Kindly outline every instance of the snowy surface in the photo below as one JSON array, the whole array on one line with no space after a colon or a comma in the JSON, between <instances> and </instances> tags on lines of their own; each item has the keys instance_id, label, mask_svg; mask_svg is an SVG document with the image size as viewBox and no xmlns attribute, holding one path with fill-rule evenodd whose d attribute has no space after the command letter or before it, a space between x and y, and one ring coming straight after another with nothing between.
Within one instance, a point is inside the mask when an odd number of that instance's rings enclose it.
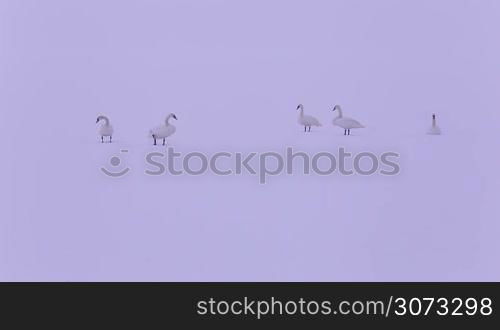
<instances>
[{"instance_id":1,"label":"snowy surface","mask_svg":"<svg viewBox=\"0 0 500 330\"><path fill-rule=\"evenodd\" d=\"M0 128L2 141L0 231L0 280L79 281L136 281L469 281L500 280L500 206L498 196L500 184L500 62L500 1L472 1L436 0L416 1L263 1L46 0L0 0ZM283 175L272 178L263 186L251 175L220 177L210 174L197 177L144 176L144 154L166 149L152 146L146 136L149 129L162 123L169 112L177 114L177 131L169 143L180 151L283 152L289 146L298 151L363 151L400 153L401 173L397 176ZM341 104L345 113L368 127L348 137L331 125L334 104ZM100 144L94 120L101 113L108 115L115 129L114 144ZM119 154L131 172L119 180L106 177L98 169ZM298 124L296 106L303 102L306 113L318 117L324 125L305 135ZM444 135L425 135L435 112Z\"/></svg>"}]
</instances>

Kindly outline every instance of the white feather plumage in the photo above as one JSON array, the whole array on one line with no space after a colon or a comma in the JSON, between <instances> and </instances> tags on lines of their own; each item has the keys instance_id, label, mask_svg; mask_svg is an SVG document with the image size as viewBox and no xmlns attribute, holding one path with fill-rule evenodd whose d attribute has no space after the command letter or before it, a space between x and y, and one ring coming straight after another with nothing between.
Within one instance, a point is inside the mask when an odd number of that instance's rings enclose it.
<instances>
[{"instance_id":1,"label":"white feather plumage","mask_svg":"<svg viewBox=\"0 0 500 330\"><path fill-rule=\"evenodd\" d=\"M105 122L98 128L98 134L101 138L101 141L104 142L104 137L109 137L109 141L111 142L114 131L113 127L110 123L110 122L109 118L103 115L101 115L97 117L96 124L100 122L101 120Z\"/></svg>"},{"instance_id":2,"label":"white feather plumage","mask_svg":"<svg viewBox=\"0 0 500 330\"><path fill-rule=\"evenodd\" d=\"M165 139L170 136L174 134L176 131L176 127L173 125L169 123L170 119L173 118L177 120L177 118L175 114L172 113L167 116L165 121L165 125L159 126L154 128L150 130L150 136L154 138L154 143L156 146L156 139L163 139L163 145L165 145Z\"/></svg>"},{"instance_id":3,"label":"white feather plumage","mask_svg":"<svg viewBox=\"0 0 500 330\"><path fill-rule=\"evenodd\" d=\"M337 104L332 111L338 111L338 114L336 118L332 121L333 125L338 126L344 129L345 130L344 134L346 135L350 135L350 129L365 128L365 126L363 125L358 121L354 119L348 117L344 117L343 114L341 107Z\"/></svg>"},{"instance_id":4,"label":"white feather plumage","mask_svg":"<svg viewBox=\"0 0 500 330\"><path fill-rule=\"evenodd\" d=\"M428 129L427 134L432 135L439 135L441 134L441 130L439 126L437 125L436 120L436 116L434 113L432 116L432 126Z\"/></svg>"},{"instance_id":5,"label":"white feather plumage","mask_svg":"<svg viewBox=\"0 0 500 330\"><path fill-rule=\"evenodd\" d=\"M305 132L308 127L310 132L311 127L314 126L318 127L322 126L318 119L312 116L304 114L304 108L302 104L297 105L297 110L301 110L298 117L298 121L299 125L304 126L304 130Z\"/></svg>"}]
</instances>

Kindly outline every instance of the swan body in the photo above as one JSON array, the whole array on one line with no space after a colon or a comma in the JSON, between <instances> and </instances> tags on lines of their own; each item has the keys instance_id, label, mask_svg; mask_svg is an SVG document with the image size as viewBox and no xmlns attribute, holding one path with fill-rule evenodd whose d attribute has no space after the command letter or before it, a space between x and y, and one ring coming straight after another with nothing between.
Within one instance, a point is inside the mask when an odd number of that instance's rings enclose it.
<instances>
[{"instance_id":1,"label":"swan body","mask_svg":"<svg viewBox=\"0 0 500 330\"><path fill-rule=\"evenodd\" d=\"M159 126L150 130L150 135L153 137L154 141L154 145L156 145L156 140L159 139L163 139L163 145L165 145L165 139L170 136L174 134L176 131L176 127L173 125L169 123L170 119L172 118L176 120L177 120L177 118L175 114L172 113L167 116L165 121L165 125Z\"/></svg>"},{"instance_id":2,"label":"swan body","mask_svg":"<svg viewBox=\"0 0 500 330\"><path fill-rule=\"evenodd\" d=\"M100 122L101 120L105 122L98 129L98 134L101 138L101 142L104 143L104 137L109 137L109 141L111 144L112 140L112 136L114 132L113 126L111 125L108 117L101 115L97 117L96 124Z\"/></svg>"},{"instance_id":3,"label":"swan body","mask_svg":"<svg viewBox=\"0 0 500 330\"><path fill-rule=\"evenodd\" d=\"M436 121L436 116L434 113L432 116L432 125L427 132L427 134L432 135L439 135L441 134L441 130L439 126L437 126Z\"/></svg>"},{"instance_id":4,"label":"swan body","mask_svg":"<svg viewBox=\"0 0 500 330\"><path fill-rule=\"evenodd\" d=\"M351 129L364 128L365 126L363 125L358 121L354 119L348 117L344 117L342 111L341 107L337 104L332 111L338 111L338 115L337 116L333 121L333 125L338 126L342 128L344 128L344 135L350 135L350 131Z\"/></svg>"},{"instance_id":5,"label":"swan body","mask_svg":"<svg viewBox=\"0 0 500 330\"><path fill-rule=\"evenodd\" d=\"M310 133L311 130L312 125L313 126L317 126L318 127L322 126L318 119L312 116L304 114L304 108L302 104L297 105L297 110L300 110L298 121L299 125L305 126L304 127L304 131L305 133L308 127Z\"/></svg>"}]
</instances>

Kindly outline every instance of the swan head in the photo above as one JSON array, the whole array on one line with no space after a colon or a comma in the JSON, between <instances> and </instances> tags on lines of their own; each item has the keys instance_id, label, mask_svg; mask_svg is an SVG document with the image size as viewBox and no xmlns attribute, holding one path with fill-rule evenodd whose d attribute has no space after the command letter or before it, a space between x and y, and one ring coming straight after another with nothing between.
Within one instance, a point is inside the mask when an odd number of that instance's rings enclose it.
<instances>
[{"instance_id":1,"label":"swan head","mask_svg":"<svg viewBox=\"0 0 500 330\"><path fill-rule=\"evenodd\" d=\"M103 115L99 115L96 120L96 124L100 122L99 121L108 119L104 116Z\"/></svg>"},{"instance_id":2,"label":"swan head","mask_svg":"<svg viewBox=\"0 0 500 330\"><path fill-rule=\"evenodd\" d=\"M303 105L301 104L299 104L296 109L299 110L299 109L303 109Z\"/></svg>"},{"instance_id":3,"label":"swan head","mask_svg":"<svg viewBox=\"0 0 500 330\"><path fill-rule=\"evenodd\" d=\"M436 119L436 115L434 114L432 114L432 119L435 120Z\"/></svg>"},{"instance_id":4,"label":"swan head","mask_svg":"<svg viewBox=\"0 0 500 330\"><path fill-rule=\"evenodd\" d=\"M177 118L175 114L173 113L171 113L166 117L165 122L168 127L170 118L175 118L173 119L177 120Z\"/></svg>"},{"instance_id":5,"label":"swan head","mask_svg":"<svg viewBox=\"0 0 500 330\"><path fill-rule=\"evenodd\" d=\"M340 110L340 106L339 105L335 105L333 109L331 110L333 111Z\"/></svg>"}]
</instances>

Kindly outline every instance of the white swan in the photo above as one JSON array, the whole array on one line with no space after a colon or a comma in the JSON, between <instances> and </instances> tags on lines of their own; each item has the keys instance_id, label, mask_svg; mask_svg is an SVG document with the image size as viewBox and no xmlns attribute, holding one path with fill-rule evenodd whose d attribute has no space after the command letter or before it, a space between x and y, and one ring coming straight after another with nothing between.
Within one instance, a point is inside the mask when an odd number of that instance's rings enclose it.
<instances>
[{"instance_id":1,"label":"white swan","mask_svg":"<svg viewBox=\"0 0 500 330\"><path fill-rule=\"evenodd\" d=\"M114 131L112 125L111 125L108 117L101 115L97 117L96 124L100 122L98 121L104 120L104 124L99 127L98 132L98 133L101 138L101 142L104 143L104 136L108 137L109 135L109 141L111 144L112 140L112 136Z\"/></svg>"},{"instance_id":2,"label":"white swan","mask_svg":"<svg viewBox=\"0 0 500 330\"><path fill-rule=\"evenodd\" d=\"M338 127L344 128L344 135L350 135L350 130L353 129L358 128L362 128L366 127L364 126L356 120L351 118L345 117L343 117L342 109L339 105L335 105L334 109L331 111L338 111L338 115L337 116L333 121L333 125L340 126Z\"/></svg>"},{"instance_id":3,"label":"white swan","mask_svg":"<svg viewBox=\"0 0 500 330\"><path fill-rule=\"evenodd\" d=\"M166 125L159 126L151 130L150 131L150 135L153 137L154 141L154 145L156 145L156 140L159 139L163 139L163 145L165 145L165 139L170 136L174 134L176 130L175 126L169 123L170 118L175 118L173 119L177 120L177 118L175 114L171 113L166 117L165 124Z\"/></svg>"},{"instance_id":4,"label":"white swan","mask_svg":"<svg viewBox=\"0 0 500 330\"><path fill-rule=\"evenodd\" d=\"M301 110L299 115L298 120L299 125L303 125L304 127L304 132L306 132L307 126L310 133L311 129L311 126L322 126L320 122L315 117L308 115L304 115L304 108L302 104L297 105L297 110Z\"/></svg>"},{"instance_id":5,"label":"white swan","mask_svg":"<svg viewBox=\"0 0 500 330\"><path fill-rule=\"evenodd\" d=\"M434 113L432 116L432 125L429 129L427 133L427 134L432 135L439 135L441 134L441 130L439 126L437 126L436 121L436 116Z\"/></svg>"}]
</instances>

